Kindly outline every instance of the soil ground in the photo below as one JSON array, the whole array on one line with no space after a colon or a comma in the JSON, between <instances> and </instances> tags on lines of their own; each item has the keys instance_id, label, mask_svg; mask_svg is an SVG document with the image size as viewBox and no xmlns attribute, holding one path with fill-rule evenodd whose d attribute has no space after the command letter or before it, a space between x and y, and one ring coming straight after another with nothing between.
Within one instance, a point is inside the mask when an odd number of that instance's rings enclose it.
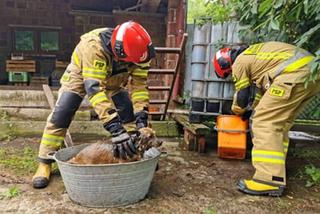
<instances>
[{"instance_id":1,"label":"soil ground","mask_svg":"<svg viewBox=\"0 0 320 214\"><path fill-rule=\"evenodd\" d=\"M215 150L203 154L181 150L178 140L169 139L164 144L169 156L160 159L160 169L156 172L147 197L138 203L120 208L98 209L88 208L75 204L70 200L65 190L63 182L57 169L53 174L50 185L46 189L36 190L31 187L30 181L35 167L31 160L27 158L26 163L15 161L24 166L22 168L11 163L0 162L0 198L0 213L69 213L185 213L271 213L320 213L320 186L305 187L307 177L303 174L306 165L311 163L316 166L320 166L319 156L311 158L307 155L289 155L287 163L288 179L287 188L283 197L256 197L243 194L236 189L236 182L242 178L250 178L253 172L250 159L240 161L219 159ZM18 138L11 141L0 141L0 148L5 158L14 155L15 151L24 151L23 155L35 155L38 148L39 138ZM312 151L319 150L320 145L315 143L296 144L296 150L308 148ZM8 194L8 190L17 189L18 194Z\"/></svg>"}]
</instances>

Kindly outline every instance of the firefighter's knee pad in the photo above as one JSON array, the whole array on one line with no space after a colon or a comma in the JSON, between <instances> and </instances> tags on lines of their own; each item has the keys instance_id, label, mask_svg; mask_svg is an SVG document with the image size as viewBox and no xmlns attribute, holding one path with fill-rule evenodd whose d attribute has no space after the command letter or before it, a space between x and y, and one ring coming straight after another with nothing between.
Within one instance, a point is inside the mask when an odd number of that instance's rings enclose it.
<instances>
[{"instance_id":1,"label":"firefighter's knee pad","mask_svg":"<svg viewBox=\"0 0 320 214\"><path fill-rule=\"evenodd\" d=\"M100 90L100 85L99 81L91 79L88 79L84 81L84 83L85 91L86 91L88 96L90 97L99 92Z\"/></svg>"},{"instance_id":2,"label":"firefighter's knee pad","mask_svg":"<svg viewBox=\"0 0 320 214\"><path fill-rule=\"evenodd\" d=\"M62 93L54 109L50 122L54 124L57 128L68 128L76 111L77 111L81 103L83 98L77 94L72 92L67 91Z\"/></svg>"}]
</instances>

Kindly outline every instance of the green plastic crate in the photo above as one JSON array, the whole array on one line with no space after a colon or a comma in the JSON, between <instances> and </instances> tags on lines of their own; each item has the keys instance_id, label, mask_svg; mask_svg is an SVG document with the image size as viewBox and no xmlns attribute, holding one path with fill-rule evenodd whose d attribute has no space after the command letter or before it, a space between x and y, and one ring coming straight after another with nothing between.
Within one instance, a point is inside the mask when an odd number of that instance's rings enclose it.
<instances>
[{"instance_id":1,"label":"green plastic crate","mask_svg":"<svg viewBox=\"0 0 320 214\"><path fill-rule=\"evenodd\" d=\"M29 77L28 72L10 72L8 73L9 77L9 82L20 83L25 83L29 81Z\"/></svg>"}]
</instances>

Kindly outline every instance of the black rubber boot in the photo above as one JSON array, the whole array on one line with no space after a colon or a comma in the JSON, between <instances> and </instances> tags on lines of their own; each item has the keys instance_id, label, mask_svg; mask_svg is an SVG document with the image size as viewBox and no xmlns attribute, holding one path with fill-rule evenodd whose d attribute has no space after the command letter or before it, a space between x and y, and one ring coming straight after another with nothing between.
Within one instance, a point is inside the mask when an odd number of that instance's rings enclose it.
<instances>
[{"instance_id":1,"label":"black rubber boot","mask_svg":"<svg viewBox=\"0 0 320 214\"><path fill-rule=\"evenodd\" d=\"M34 178L32 182L33 186L33 188L40 189L45 188L47 187L49 183L49 179L45 177L37 177L35 178Z\"/></svg>"}]
</instances>

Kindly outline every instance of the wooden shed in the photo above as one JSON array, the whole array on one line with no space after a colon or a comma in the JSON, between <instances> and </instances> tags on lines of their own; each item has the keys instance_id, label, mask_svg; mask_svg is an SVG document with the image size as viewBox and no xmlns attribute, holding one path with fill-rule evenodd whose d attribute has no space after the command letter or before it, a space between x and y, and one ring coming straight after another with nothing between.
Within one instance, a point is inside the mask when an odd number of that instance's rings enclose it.
<instances>
[{"instance_id":1,"label":"wooden shed","mask_svg":"<svg viewBox=\"0 0 320 214\"><path fill-rule=\"evenodd\" d=\"M185 30L185 16L186 8L184 0L57 0L53 1L49 0L2 0L0 3L0 85L16 85L26 87L41 85L43 83L48 83L52 86L59 86L59 79L64 69L68 63L72 52L79 39L82 34L96 28L105 27L114 27L118 24L128 20L133 20L139 22L147 29L151 36L155 46L161 46L174 47L178 45ZM164 66L164 61L169 64L175 61L174 57L162 58L162 62L158 61L154 63L158 66Z\"/></svg>"}]
</instances>

